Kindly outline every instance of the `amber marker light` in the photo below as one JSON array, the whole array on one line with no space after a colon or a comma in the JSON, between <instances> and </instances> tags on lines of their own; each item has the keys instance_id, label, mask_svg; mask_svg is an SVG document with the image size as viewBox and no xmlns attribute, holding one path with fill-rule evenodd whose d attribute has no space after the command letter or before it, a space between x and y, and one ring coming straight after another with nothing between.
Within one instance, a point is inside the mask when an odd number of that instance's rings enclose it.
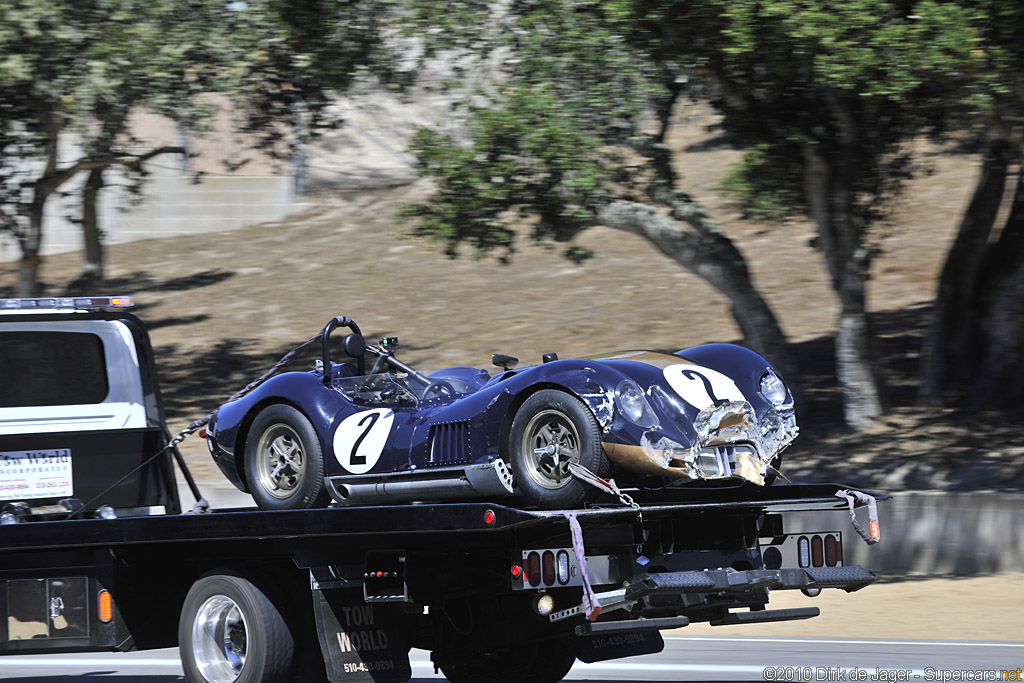
<instances>
[{"instance_id":1,"label":"amber marker light","mask_svg":"<svg viewBox=\"0 0 1024 683\"><path fill-rule=\"evenodd\" d=\"M99 591L98 600L98 615L101 622L106 623L110 622L113 616L112 596L106 589Z\"/></svg>"}]
</instances>

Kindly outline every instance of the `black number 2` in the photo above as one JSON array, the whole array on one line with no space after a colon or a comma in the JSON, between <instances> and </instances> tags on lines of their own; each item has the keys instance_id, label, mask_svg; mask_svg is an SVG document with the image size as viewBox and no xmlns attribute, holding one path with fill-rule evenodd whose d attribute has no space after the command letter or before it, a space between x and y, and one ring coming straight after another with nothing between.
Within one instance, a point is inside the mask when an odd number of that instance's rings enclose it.
<instances>
[{"instance_id":1,"label":"black number 2","mask_svg":"<svg viewBox=\"0 0 1024 683\"><path fill-rule=\"evenodd\" d=\"M685 369L681 373L682 376L690 380L698 379L702 380L705 389L709 397L712 401L713 405L718 406L726 401L717 398L713 390L711 383L707 377L700 373L689 369Z\"/></svg>"},{"instance_id":2,"label":"black number 2","mask_svg":"<svg viewBox=\"0 0 1024 683\"><path fill-rule=\"evenodd\" d=\"M363 419L358 422L357 426L362 426L369 421L366 427L362 433L356 440L351 451L350 458L350 465L362 465L366 464L366 455L357 455L358 449L362 442L372 429L377 420L380 418L380 413L369 413Z\"/></svg>"}]
</instances>

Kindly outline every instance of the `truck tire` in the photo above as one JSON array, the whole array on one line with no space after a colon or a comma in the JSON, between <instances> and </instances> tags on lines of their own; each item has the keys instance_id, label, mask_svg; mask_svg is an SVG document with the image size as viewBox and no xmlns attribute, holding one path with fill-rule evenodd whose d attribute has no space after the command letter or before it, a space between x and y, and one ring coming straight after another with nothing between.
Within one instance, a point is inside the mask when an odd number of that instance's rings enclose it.
<instances>
[{"instance_id":1,"label":"truck tire","mask_svg":"<svg viewBox=\"0 0 1024 683\"><path fill-rule=\"evenodd\" d=\"M575 638L569 637L543 641L537 645L536 657L528 674L523 680L533 683L557 683L565 678L576 661L576 647Z\"/></svg>"},{"instance_id":2,"label":"truck tire","mask_svg":"<svg viewBox=\"0 0 1024 683\"><path fill-rule=\"evenodd\" d=\"M291 667L294 648L293 638L279 610L260 588L245 578L230 574L212 574L200 578L192 587L186 597L179 620L178 637L181 661L188 683L270 683L283 680Z\"/></svg>"},{"instance_id":3,"label":"truck tire","mask_svg":"<svg viewBox=\"0 0 1024 683\"><path fill-rule=\"evenodd\" d=\"M611 467L601 444L601 431L593 414L579 399L563 391L546 388L531 395L519 408L513 420L510 432L509 452L516 485L521 491L529 505L549 509L565 509L579 507L600 495L600 490L577 478L568 471L568 462L575 462L601 477L609 477Z\"/></svg>"},{"instance_id":4,"label":"truck tire","mask_svg":"<svg viewBox=\"0 0 1024 683\"><path fill-rule=\"evenodd\" d=\"M536 651L533 645L523 645L496 653L469 653L461 651L456 654L447 656L443 655L434 657L435 662L450 683L519 683L533 680L528 675L534 662Z\"/></svg>"},{"instance_id":5,"label":"truck tire","mask_svg":"<svg viewBox=\"0 0 1024 683\"><path fill-rule=\"evenodd\" d=\"M325 486L322 448L312 424L298 409L286 404L276 404L267 407L260 412L252 423L245 445L245 475L249 490L258 507L265 510L285 510L324 507L331 501Z\"/></svg>"}]
</instances>

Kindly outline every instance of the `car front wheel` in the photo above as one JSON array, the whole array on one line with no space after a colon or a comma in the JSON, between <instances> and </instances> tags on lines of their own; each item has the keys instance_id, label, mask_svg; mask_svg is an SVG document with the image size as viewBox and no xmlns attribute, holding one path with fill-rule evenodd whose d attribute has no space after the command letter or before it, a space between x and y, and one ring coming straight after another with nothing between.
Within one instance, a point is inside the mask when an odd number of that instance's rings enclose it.
<instances>
[{"instance_id":1,"label":"car front wheel","mask_svg":"<svg viewBox=\"0 0 1024 683\"><path fill-rule=\"evenodd\" d=\"M267 407L258 414L250 429L245 448L245 474L250 492L259 508L269 510L307 509L326 506L331 499L325 487L322 450L313 426L301 412L289 405L278 404Z\"/></svg>"},{"instance_id":2,"label":"car front wheel","mask_svg":"<svg viewBox=\"0 0 1024 683\"><path fill-rule=\"evenodd\" d=\"M610 476L610 466L601 444L601 432L594 415L579 399L563 391L546 388L530 396L517 411L512 424L509 448L516 484L530 505L550 509L575 508L600 495L600 490L574 476L569 469L570 463L577 463L600 477Z\"/></svg>"}]
</instances>

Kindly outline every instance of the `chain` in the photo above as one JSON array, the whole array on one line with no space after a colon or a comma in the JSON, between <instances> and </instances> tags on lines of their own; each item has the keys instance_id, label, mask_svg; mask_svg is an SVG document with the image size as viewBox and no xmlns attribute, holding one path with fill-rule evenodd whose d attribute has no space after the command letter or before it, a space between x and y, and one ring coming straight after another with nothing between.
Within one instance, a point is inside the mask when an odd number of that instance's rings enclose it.
<instances>
[{"instance_id":1,"label":"chain","mask_svg":"<svg viewBox=\"0 0 1024 683\"><path fill-rule=\"evenodd\" d=\"M613 479L604 479L578 463L572 462L568 466L570 473L583 481L617 497L620 503L639 512L641 506L634 501L629 495L619 489Z\"/></svg>"}]
</instances>

